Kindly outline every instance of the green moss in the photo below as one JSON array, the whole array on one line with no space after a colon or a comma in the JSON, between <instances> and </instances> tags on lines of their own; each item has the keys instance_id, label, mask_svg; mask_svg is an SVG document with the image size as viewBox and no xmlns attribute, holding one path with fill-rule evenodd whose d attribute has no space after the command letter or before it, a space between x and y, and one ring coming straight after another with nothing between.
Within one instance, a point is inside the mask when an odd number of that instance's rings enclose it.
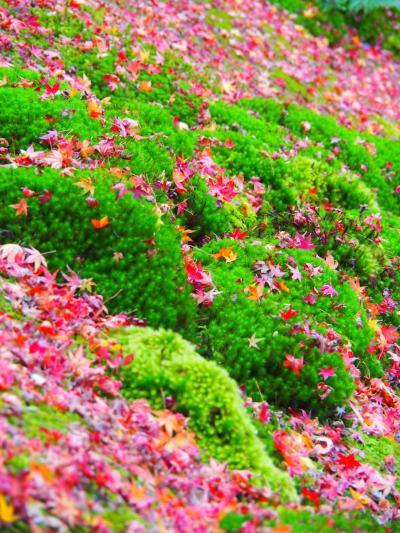
<instances>
[{"instance_id":1,"label":"green moss","mask_svg":"<svg viewBox=\"0 0 400 533\"><path fill-rule=\"evenodd\" d=\"M77 96L67 99L62 96L57 96L53 99L41 100L40 95L44 93L44 86L37 93L34 88L29 88L2 86L0 90L0 118L1 134L3 138L7 139L11 146L11 150L26 149L30 144L39 142L39 137L52 129L56 129L61 132L77 135L81 140L95 138L101 131L98 121L90 118L87 109L87 104Z\"/></svg>"},{"instance_id":2,"label":"green moss","mask_svg":"<svg viewBox=\"0 0 400 533\"><path fill-rule=\"evenodd\" d=\"M23 69L19 68L5 67L0 67L0 78L7 77L7 85L20 83L22 79L32 81L39 81L40 77L39 73L33 70Z\"/></svg>"},{"instance_id":3,"label":"green moss","mask_svg":"<svg viewBox=\"0 0 400 533\"><path fill-rule=\"evenodd\" d=\"M242 527L245 523L253 518L253 514L238 514L231 512L225 515L221 520L219 525L222 531L229 533L240 533Z\"/></svg>"},{"instance_id":4,"label":"green moss","mask_svg":"<svg viewBox=\"0 0 400 533\"><path fill-rule=\"evenodd\" d=\"M394 469L393 473L397 478L397 490L400 490L400 443L387 437L376 437L372 435L363 434L363 444L357 447L363 452L362 461L367 463L381 471L385 476L389 472L386 468L385 459L389 456L394 456Z\"/></svg>"},{"instance_id":5,"label":"green moss","mask_svg":"<svg viewBox=\"0 0 400 533\"><path fill-rule=\"evenodd\" d=\"M290 93L297 94L295 95L301 95L305 101L312 99L311 98L304 84L298 81L295 77L291 76L279 68L275 68L271 71L270 78L279 78L286 83L286 87Z\"/></svg>"},{"instance_id":6,"label":"green moss","mask_svg":"<svg viewBox=\"0 0 400 533\"><path fill-rule=\"evenodd\" d=\"M12 316L13 317L20 317L20 316L16 311L9 301L5 298L3 294L0 294L0 311Z\"/></svg>"},{"instance_id":7,"label":"green moss","mask_svg":"<svg viewBox=\"0 0 400 533\"><path fill-rule=\"evenodd\" d=\"M49 430L56 430L66 434L68 430L69 425L73 423L82 423L82 419L79 415L69 412L62 411L50 405L44 404L31 404L25 406L24 412L20 418L14 422L21 427L25 434L29 438L35 438L37 437L43 440L47 438L41 429L42 428ZM23 462L23 457L20 458Z\"/></svg>"},{"instance_id":8,"label":"green moss","mask_svg":"<svg viewBox=\"0 0 400 533\"><path fill-rule=\"evenodd\" d=\"M28 468L31 461L31 457L30 457L29 453L21 453L17 455L16 455L7 461L6 460L7 468L15 475L24 470Z\"/></svg>"},{"instance_id":9,"label":"green moss","mask_svg":"<svg viewBox=\"0 0 400 533\"><path fill-rule=\"evenodd\" d=\"M174 333L162 330L156 331L146 328L129 328L118 332L114 336L124 347L127 353L134 353L133 363L122 370L123 387L122 392L128 399L147 398L154 407L161 408L166 397L171 397L176 400L175 409L190 418L190 425L199 437L199 446L204 449L206 457L214 457L221 461L227 461L232 468L250 468L262 475L263 479L286 498L294 498L293 487L287 475L277 469L267 455L245 410L237 386L224 369L200 357L191 345Z\"/></svg>"},{"instance_id":10,"label":"green moss","mask_svg":"<svg viewBox=\"0 0 400 533\"><path fill-rule=\"evenodd\" d=\"M382 116L377 115L373 117L373 119L384 128L384 134L388 137L392 139L397 140L400 138L400 129L398 126L382 117ZM399 42L399 54L400 52L400 40Z\"/></svg>"},{"instance_id":11,"label":"green moss","mask_svg":"<svg viewBox=\"0 0 400 533\"><path fill-rule=\"evenodd\" d=\"M135 521L140 523L144 523L141 517L132 511L129 507L121 505L117 510L109 510L103 513L102 517L110 526L112 531L118 533L122 533L126 531L130 522Z\"/></svg>"},{"instance_id":12,"label":"green moss","mask_svg":"<svg viewBox=\"0 0 400 533\"><path fill-rule=\"evenodd\" d=\"M215 234L220 235L229 230L231 225L230 223L229 204L218 205L217 200L208 193L208 189L205 182L202 178L195 176L189 183L190 188L187 194L183 195L183 199L187 201L187 208L180 218L182 225L195 232L190 236L194 242L199 242L207 236Z\"/></svg>"},{"instance_id":13,"label":"green moss","mask_svg":"<svg viewBox=\"0 0 400 533\"><path fill-rule=\"evenodd\" d=\"M380 526L374 519L369 511L364 512L359 510L347 511L336 511L331 515L315 514L306 510L297 510L281 507L276 510L278 511L279 519L269 522L269 525L273 527L278 525L285 526L290 526L292 533L313 533L317 532L326 533L331 533L334 531L340 533L352 533L356 531L384 533L387 530L385 526Z\"/></svg>"},{"instance_id":14,"label":"green moss","mask_svg":"<svg viewBox=\"0 0 400 533\"><path fill-rule=\"evenodd\" d=\"M1 168L0 173L0 225L3 242L18 241L27 246L33 246L46 254L50 270L62 269L65 273L68 265L85 278L93 278L99 292L104 295L108 310L134 312L138 316L147 318L151 325L181 329L188 336L193 330L195 304L183 270L178 233L165 217L160 220L151 203L135 199L129 194L117 201L115 193L111 189L112 183L103 171L81 173L80 177L91 178L95 186L95 195L99 205L90 209L79 187L73 185L80 179L60 176L57 170L45 169L41 175L35 175L30 168L9 169ZM11 206L21 199L21 188L26 186L40 194L45 188L53 194L51 200L41 204L37 196L28 199L28 216L17 217ZM95 230L90 220L98 220L105 216L109 217L110 224L102 229Z\"/></svg>"},{"instance_id":15,"label":"green moss","mask_svg":"<svg viewBox=\"0 0 400 533\"><path fill-rule=\"evenodd\" d=\"M399 144L394 140L363 134L338 125L335 119L317 113L293 104L286 107L278 104L272 104L268 99L254 98L254 99L242 101L240 105L257 113L267 122L274 122L290 129L296 135L303 138L306 134L314 143L322 143L322 153L327 154L332 148L332 139L339 139L340 152L334 162L334 167L338 172L342 167L336 163L341 162L354 172L359 173L362 165L366 166L367 170L363 172L361 179L368 188L375 189L379 206L394 213L399 213L398 201L393 192L394 187L399 183L399 174L392 182L387 180L383 173L383 169L388 162L392 162L394 171L399 171L400 167L399 159L400 151ZM376 156L372 155L368 150L365 143L369 143L376 147ZM302 124L305 121L310 123L311 129L305 134ZM283 185L280 180L277 189Z\"/></svg>"},{"instance_id":16,"label":"green moss","mask_svg":"<svg viewBox=\"0 0 400 533\"><path fill-rule=\"evenodd\" d=\"M325 416L346 400L352 393L354 386L341 357L335 350L320 350L314 336L325 335L330 328L338 333L344 342L351 344L356 355L362 356L373 334L368 328L366 313L360 306L356 295L349 285L339 283L337 274L326 266L322 260L314 257L312 252L292 249L288 252L276 250L268 251L264 246L240 245L231 240L222 240L208 244L196 253L206 269L210 271L216 288L221 291L211 307L204 312L204 327L201 340L201 353L215 360L229 371L230 375L246 388L253 398L266 399L277 405L305 408L320 416ZM269 292L261 302L249 299L248 287L254 284L254 265L259 260L282 267L285 276L278 279L286 284L286 290ZM326 382L333 389L325 400L320 400L317 385L321 380L319 369L330 366L336 368L336 375ZM315 288L319 289L326 284L331 284L339 292L335 298L321 297L311 306L302 300ZM297 358L304 357L304 366L299 375L285 367L285 354L291 354ZM232 247L238 258L231 264L216 260L211 256L223 248ZM303 277L302 282L292 280L287 265L289 256L295 259ZM321 276L309 278L303 269L305 262L321 268ZM299 321L315 331L315 335L307 336L300 329L295 333L291 333L292 326ZM291 305L298 316L286 323L279 314ZM261 339L256 346L251 346L251 338ZM362 325L360 329L355 318L359 313Z\"/></svg>"}]
</instances>

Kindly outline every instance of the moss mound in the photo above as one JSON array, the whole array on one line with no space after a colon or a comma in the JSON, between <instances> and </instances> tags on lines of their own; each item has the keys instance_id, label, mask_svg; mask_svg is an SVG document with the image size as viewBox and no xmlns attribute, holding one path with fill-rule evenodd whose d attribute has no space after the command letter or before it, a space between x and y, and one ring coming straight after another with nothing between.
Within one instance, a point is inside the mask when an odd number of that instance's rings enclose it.
<instances>
[{"instance_id":1,"label":"moss mound","mask_svg":"<svg viewBox=\"0 0 400 533\"><path fill-rule=\"evenodd\" d=\"M162 330L155 331L148 328L129 328L118 332L115 336L127 352L134 354L134 361L122 371L123 387L122 392L128 399L147 398L155 408L161 408L166 397L171 397L176 401L175 408L180 412L190 417L190 425L199 437L199 446L204 448L206 456L211 456L226 462L233 468L245 469L249 468L262 475L263 479L275 490L281 492L284 498L294 499L295 495L294 489L288 476L276 468L267 454L245 409L236 384L228 375L226 371L213 362L207 361L197 354L192 345L173 332Z\"/></svg>"},{"instance_id":2,"label":"moss mound","mask_svg":"<svg viewBox=\"0 0 400 533\"><path fill-rule=\"evenodd\" d=\"M190 293L181 264L181 255L178 236L174 227L165 220L160 220L151 203L138 200L131 195L126 195L117 201L107 174L100 171L82 174L81 178L92 179L95 189L95 203L88 203L77 184L79 178L60 177L58 170L45 169L41 175L35 175L30 168L0 168L0 218L1 238L2 242L19 241L25 245L35 247L47 255L49 268L66 270L68 265L85 278L93 278L98 290L104 295L108 309L112 311L135 312L137 316L145 317L151 325L180 329L190 336L192 330L195 304ZM21 190L25 186L36 193L27 199L28 209L27 215L16 216L15 209L9 206L15 204L22 198ZM100 221L108 216L108 224L96 230L92 221ZM42 202L46 190L49 201Z\"/></svg>"},{"instance_id":3,"label":"moss mound","mask_svg":"<svg viewBox=\"0 0 400 533\"><path fill-rule=\"evenodd\" d=\"M360 306L357 296L347 283L339 283L338 274L329 268L322 259L315 257L312 250L281 250L265 241L241 246L233 240L220 240L206 245L198 253L205 267L211 272L215 285L221 292L204 316L206 324L202 334L202 353L215 360L229 371L230 375L246 388L253 398L267 399L277 405L309 409L316 415L323 417L329 415L338 405L342 405L350 396L354 389L353 381L338 350L342 344L351 345L355 353L360 356L364 353L372 336L365 312ZM330 394L322 401L318 386L323 380L319 371L328 367L335 368L335 375L326 379L326 383L331 389ZM229 263L215 259L214 255L222 248L229 249L238 257ZM296 369L290 362L303 361L302 368ZM264 283L264 287L259 295L251 292ZM329 297L329 287L337 287ZM292 277L297 270L301 280ZM259 284L254 282L255 275L260 280Z\"/></svg>"}]
</instances>

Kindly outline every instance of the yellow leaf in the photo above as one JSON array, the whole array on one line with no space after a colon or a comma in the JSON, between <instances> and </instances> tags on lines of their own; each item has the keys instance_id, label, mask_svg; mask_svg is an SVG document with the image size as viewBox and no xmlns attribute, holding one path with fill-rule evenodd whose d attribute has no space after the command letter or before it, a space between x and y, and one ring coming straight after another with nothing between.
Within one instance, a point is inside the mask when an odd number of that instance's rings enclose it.
<instances>
[{"instance_id":1,"label":"yellow leaf","mask_svg":"<svg viewBox=\"0 0 400 533\"><path fill-rule=\"evenodd\" d=\"M95 188L90 178L83 178L78 182L74 183L75 186L83 188L82 189L84 194L90 193L92 197L94 194Z\"/></svg>"},{"instance_id":2,"label":"yellow leaf","mask_svg":"<svg viewBox=\"0 0 400 533\"><path fill-rule=\"evenodd\" d=\"M362 505L367 505L370 501L370 499L364 495L363 495L357 491L350 488L350 492L353 499L354 500Z\"/></svg>"},{"instance_id":3,"label":"yellow leaf","mask_svg":"<svg viewBox=\"0 0 400 533\"><path fill-rule=\"evenodd\" d=\"M233 93L236 89L236 85L229 81L222 81L220 84L220 88L223 93L229 94Z\"/></svg>"},{"instance_id":4,"label":"yellow leaf","mask_svg":"<svg viewBox=\"0 0 400 533\"><path fill-rule=\"evenodd\" d=\"M14 507L10 504L8 504L4 496L0 494L0 522L7 523L11 523L16 521L17 519L16 515L14 513Z\"/></svg>"},{"instance_id":5,"label":"yellow leaf","mask_svg":"<svg viewBox=\"0 0 400 533\"><path fill-rule=\"evenodd\" d=\"M368 325L374 332L379 333L381 332L381 329L379 325L377 320L370 319L369 321L368 319Z\"/></svg>"},{"instance_id":6,"label":"yellow leaf","mask_svg":"<svg viewBox=\"0 0 400 533\"><path fill-rule=\"evenodd\" d=\"M299 461L304 469L305 470L310 470L314 468L315 466L315 465L312 460L308 457L300 457Z\"/></svg>"},{"instance_id":7,"label":"yellow leaf","mask_svg":"<svg viewBox=\"0 0 400 533\"><path fill-rule=\"evenodd\" d=\"M150 51L148 50L140 50L139 55L139 61L143 63L146 63L148 60L150 56Z\"/></svg>"},{"instance_id":8,"label":"yellow leaf","mask_svg":"<svg viewBox=\"0 0 400 533\"><path fill-rule=\"evenodd\" d=\"M216 259L224 259L227 263L235 261L237 257L237 253L233 252L232 247L228 248L224 248L222 247L217 254L212 254L212 256Z\"/></svg>"},{"instance_id":9,"label":"yellow leaf","mask_svg":"<svg viewBox=\"0 0 400 533\"><path fill-rule=\"evenodd\" d=\"M303 12L304 17L309 19L314 18L318 15L318 9L317 7L308 5L306 9Z\"/></svg>"}]
</instances>

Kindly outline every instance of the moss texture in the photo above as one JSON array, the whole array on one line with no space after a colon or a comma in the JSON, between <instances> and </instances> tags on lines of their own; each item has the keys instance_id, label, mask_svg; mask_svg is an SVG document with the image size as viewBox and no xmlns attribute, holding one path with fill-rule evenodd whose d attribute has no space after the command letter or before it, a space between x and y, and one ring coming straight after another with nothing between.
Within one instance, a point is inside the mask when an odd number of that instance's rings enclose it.
<instances>
[{"instance_id":1,"label":"moss texture","mask_svg":"<svg viewBox=\"0 0 400 533\"><path fill-rule=\"evenodd\" d=\"M274 466L258 437L255 429L243 406L243 402L236 384L224 369L198 355L192 345L173 332L162 330L155 331L148 328L129 328L118 332L114 336L127 352L134 355L133 362L122 370L123 386L122 392L127 398L132 399L144 397L155 407L161 408L167 397L172 397L176 402L173 408L189 417L191 427L199 437L199 446L204 449L206 457L214 457L221 461L225 461L233 468L245 469L250 468L257 473L286 499L295 497L295 493L289 477Z\"/></svg>"}]
</instances>

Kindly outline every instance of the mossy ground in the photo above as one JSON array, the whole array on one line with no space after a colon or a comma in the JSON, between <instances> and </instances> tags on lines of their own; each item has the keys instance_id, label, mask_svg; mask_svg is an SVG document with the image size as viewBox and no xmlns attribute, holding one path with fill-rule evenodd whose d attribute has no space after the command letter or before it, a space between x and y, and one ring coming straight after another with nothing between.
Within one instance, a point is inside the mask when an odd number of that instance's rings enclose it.
<instances>
[{"instance_id":1,"label":"mossy ground","mask_svg":"<svg viewBox=\"0 0 400 533\"><path fill-rule=\"evenodd\" d=\"M124 395L131 400L145 397L159 410L169 405L189 417L206 461L214 457L234 468L250 468L287 499L296 499L291 481L271 460L272 431L282 427L263 426L264 444L244 406L238 385L256 401L269 401L274 409L298 409L334 423L337 410L345 409L362 381L382 378L396 387L396 379L385 373L391 368L389 345L395 345L398 316L400 248L400 156L398 123L375 113L371 126L360 131L346 127L344 117L330 117L309 108L323 109L324 96L321 87L311 87L281 62L295 48L284 31L274 36L276 49L262 52L273 58L268 79L273 97L261 97L250 81L236 84L218 77L211 60L203 70L174 48L161 51L143 37L130 39L128 23L112 25L105 8L78 7L72 5L60 11L34 6L20 30L32 48L27 56L15 30L3 45L13 66L0 67L1 166L0 171L0 240L40 249L45 254L50 269L69 274L78 286L100 291L109 310L137 316L158 330L139 328L119 332L114 336L126 351L134 353L134 361L121 371ZM322 3L279 0L305 34L324 35L333 47L339 42L352 58L363 39L377 47L375 29L378 24L384 34L383 47L399 55L398 16L379 9L366 18L322 8ZM246 58L240 47L261 45L258 35L243 37L237 20L217 3L206 8L204 20L215 29L213 37L191 37L190 47L202 42L217 66L217 46L227 49L240 78ZM370 526L371 516L350 517L343 512L332 525L327 517L282 508L274 527L289 525L293 531L343 531ZM30 438L45 439L46 429L67 432L71 424L81 423L80 417L33 403L16 422ZM396 439L366 435L360 448L366 462L383 472L386 456L399 456ZM210 305L196 305L186 274L191 260L201 266L191 283L201 282L216 292ZM126 506L103 515L121 532L136 516ZM18 454L8 466L15 474L26 468L29 454ZM221 526L227 531L239 531L245 516L225 518ZM1 295L0 310L19 320L22 315ZM260 279L260 264L267 279L271 266L282 280ZM335 83L334 69L327 65L326 84ZM355 357L354 365L345 364L343 353ZM349 25L358 29L358 37L347 35ZM374 123L381 127L380 136L372 135ZM241 98L246 83L254 91ZM363 114L351 125L362 126ZM302 367L290 367L290 356ZM265 21L267 35L275 30ZM54 54L41 55L50 46ZM10 9L19 15L17 2ZM322 378L327 369L335 374ZM319 269L315 278L308 272ZM75 278L67 268L78 271Z\"/></svg>"}]
</instances>

